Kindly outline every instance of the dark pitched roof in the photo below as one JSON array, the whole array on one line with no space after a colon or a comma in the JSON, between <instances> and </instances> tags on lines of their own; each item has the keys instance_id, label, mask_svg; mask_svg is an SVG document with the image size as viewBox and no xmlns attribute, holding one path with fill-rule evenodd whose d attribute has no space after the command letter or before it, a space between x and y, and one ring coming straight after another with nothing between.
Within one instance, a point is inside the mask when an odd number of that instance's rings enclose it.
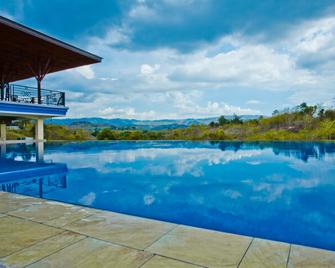
<instances>
[{"instance_id":1,"label":"dark pitched roof","mask_svg":"<svg viewBox=\"0 0 335 268\"><path fill-rule=\"evenodd\" d=\"M55 72L81 66L101 62L102 58L76 47L42 33L0 16L0 70L7 78L6 82L10 82L24 79L34 77L33 71L39 71L36 69L41 68L49 73Z\"/></svg>"}]
</instances>

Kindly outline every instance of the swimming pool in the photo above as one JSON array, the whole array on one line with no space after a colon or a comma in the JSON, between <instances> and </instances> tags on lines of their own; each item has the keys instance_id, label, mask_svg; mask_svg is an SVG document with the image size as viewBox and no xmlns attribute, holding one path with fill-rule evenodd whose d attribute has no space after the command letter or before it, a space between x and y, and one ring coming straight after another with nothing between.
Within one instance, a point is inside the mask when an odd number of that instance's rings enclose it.
<instances>
[{"instance_id":1,"label":"swimming pool","mask_svg":"<svg viewBox=\"0 0 335 268\"><path fill-rule=\"evenodd\" d=\"M335 143L271 142L246 143L238 142L155 142L94 142L72 143L45 143L45 162L62 164L62 169L49 174L31 175L13 180L0 181L4 190L102 209L166 221L216 230L335 250ZM11 161L33 161L35 156L35 148L31 145L8 145L5 157Z\"/></svg>"}]
</instances>

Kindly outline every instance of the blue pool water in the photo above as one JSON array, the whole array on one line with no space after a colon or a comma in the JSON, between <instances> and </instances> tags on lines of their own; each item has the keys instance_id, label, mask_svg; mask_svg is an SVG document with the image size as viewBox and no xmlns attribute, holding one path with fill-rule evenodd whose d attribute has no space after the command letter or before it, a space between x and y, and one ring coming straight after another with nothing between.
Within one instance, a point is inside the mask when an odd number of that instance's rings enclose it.
<instances>
[{"instance_id":1,"label":"blue pool water","mask_svg":"<svg viewBox=\"0 0 335 268\"><path fill-rule=\"evenodd\" d=\"M11 181L6 178L0 179L4 190L118 212L205 228L335 250L335 143L305 143L283 142L271 143L211 142L95 142L73 143L45 143L45 163L66 164L60 169L51 169L50 174L29 174ZM17 161L33 162L35 155L35 147L26 145L9 145L5 155L7 159L6 170L12 166L17 168Z\"/></svg>"}]
</instances>

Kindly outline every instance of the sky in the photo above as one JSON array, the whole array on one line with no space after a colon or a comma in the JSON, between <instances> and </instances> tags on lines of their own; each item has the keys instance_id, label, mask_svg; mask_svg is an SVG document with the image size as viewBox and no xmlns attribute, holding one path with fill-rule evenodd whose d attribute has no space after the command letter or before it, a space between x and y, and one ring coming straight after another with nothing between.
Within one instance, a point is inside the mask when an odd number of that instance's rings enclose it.
<instances>
[{"instance_id":1,"label":"sky","mask_svg":"<svg viewBox=\"0 0 335 268\"><path fill-rule=\"evenodd\" d=\"M43 82L43 87L66 91L67 105L70 109L67 117L88 117L156 119L203 118L235 114L255 114L270 115L274 109L283 109L305 102L312 104L334 105L335 90L335 2L331 0L267 0L263 1L249 0L74 0L47 1L43 0L9 0L0 2L0 15L16 21L103 57L102 63L78 68L48 75ZM33 79L16 83L36 85Z\"/></svg>"}]
</instances>

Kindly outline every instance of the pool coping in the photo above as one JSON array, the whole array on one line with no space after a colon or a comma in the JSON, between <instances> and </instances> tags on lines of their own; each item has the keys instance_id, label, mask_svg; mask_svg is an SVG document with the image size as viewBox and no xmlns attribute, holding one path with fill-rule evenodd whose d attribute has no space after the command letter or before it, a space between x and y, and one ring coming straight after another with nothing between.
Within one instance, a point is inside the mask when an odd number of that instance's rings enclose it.
<instances>
[{"instance_id":1,"label":"pool coping","mask_svg":"<svg viewBox=\"0 0 335 268\"><path fill-rule=\"evenodd\" d=\"M68 267L78 265L71 256L84 256L98 267L108 266L135 267L153 267L157 266L176 267L269 267L304 267L309 265L315 267L330 267L335 266L335 251L321 249L247 236L228 233L156 220L61 202L0 191L0 266L9 267L13 265L25 267L37 267L49 264L56 265L59 261L67 260L62 264ZM15 231L11 229L20 224L26 227L25 231ZM13 246L13 250L8 249L8 244ZM40 243L44 245L43 250L39 248ZM64 242L65 236L70 242ZM110 258L115 253L116 257ZM95 252L92 248L98 248Z\"/></svg>"}]
</instances>

